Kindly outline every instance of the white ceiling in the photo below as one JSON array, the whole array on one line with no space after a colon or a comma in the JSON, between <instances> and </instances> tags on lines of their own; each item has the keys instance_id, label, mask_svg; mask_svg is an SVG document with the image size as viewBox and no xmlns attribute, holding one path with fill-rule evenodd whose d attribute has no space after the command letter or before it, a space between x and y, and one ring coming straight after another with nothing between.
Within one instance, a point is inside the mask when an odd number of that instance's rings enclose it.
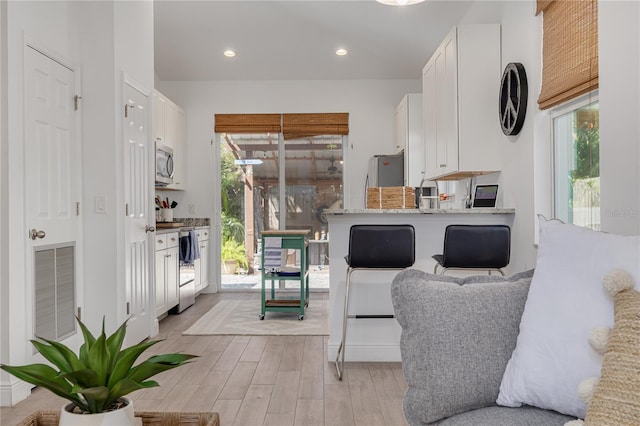
<instances>
[{"instance_id":1,"label":"white ceiling","mask_svg":"<svg viewBox=\"0 0 640 426\"><path fill-rule=\"evenodd\" d=\"M451 27L462 18L473 2L453 0L430 0L416 5L400 7L382 5L373 0L363 0L233 1L196 1L156 0L154 4L155 36L155 71L160 80L170 81L227 80L310 80L355 79L420 79L422 67ZM230 48L237 52L237 56L230 59L223 56L223 51ZM346 57L337 57L334 52L341 47L350 51Z\"/></svg>"}]
</instances>

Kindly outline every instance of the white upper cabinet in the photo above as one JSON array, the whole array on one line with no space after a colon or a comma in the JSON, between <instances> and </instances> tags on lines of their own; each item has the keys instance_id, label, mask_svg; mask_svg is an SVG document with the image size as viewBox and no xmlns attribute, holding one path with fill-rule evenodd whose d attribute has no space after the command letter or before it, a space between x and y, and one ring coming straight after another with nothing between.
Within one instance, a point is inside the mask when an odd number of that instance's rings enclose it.
<instances>
[{"instance_id":1,"label":"white upper cabinet","mask_svg":"<svg viewBox=\"0 0 640 426\"><path fill-rule=\"evenodd\" d=\"M186 161L186 116L183 109L161 93L156 90L154 93L155 101L155 110L154 114L155 120L155 136L154 138L156 142L173 148L174 169L173 184L166 186L166 189L182 190L186 189L186 175L185 171Z\"/></svg>"},{"instance_id":2,"label":"white upper cabinet","mask_svg":"<svg viewBox=\"0 0 640 426\"><path fill-rule=\"evenodd\" d=\"M418 187L423 179L425 171L425 160L423 137L423 117L422 94L406 94L397 107L394 114L395 134L394 147L396 151L404 150L404 186Z\"/></svg>"},{"instance_id":3,"label":"white upper cabinet","mask_svg":"<svg viewBox=\"0 0 640 426\"><path fill-rule=\"evenodd\" d=\"M187 149L186 144L186 117L183 109L174 104L172 104L170 108L172 111L172 117L174 137L174 171L173 184L169 185L170 188L181 190L186 189L186 153Z\"/></svg>"},{"instance_id":4,"label":"white upper cabinet","mask_svg":"<svg viewBox=\"0 0 640 426\"><path fill-rule=\"evenodd\" d=\"M423 69L423 105L426 179L459 179L499 171L501 162L500 151L501 132L497 109L497 103L501 73L500 25L494 24L458 26L452 29Z\"/></svg>"},{"instance_id":5,"label":"white upper cabinet","mask_svg":"<svg viewBox=\"0 0 640 426\"><path fill-rule=\"evenodd\" d=\"M170 143L170 141L167 141L165 129L166 123L166 109L167 99L163 95L156 91L154 94L155 106L154 116L155 118L155 127L154 141L159 143L173 147Z\"/></svg>"}]
</instances>

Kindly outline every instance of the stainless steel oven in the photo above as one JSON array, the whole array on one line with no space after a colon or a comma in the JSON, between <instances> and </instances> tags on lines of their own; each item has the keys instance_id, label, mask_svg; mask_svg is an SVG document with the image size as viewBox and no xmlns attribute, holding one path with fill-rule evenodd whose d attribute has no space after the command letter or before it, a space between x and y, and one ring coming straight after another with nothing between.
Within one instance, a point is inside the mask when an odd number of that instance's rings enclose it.
<instances>
[{"instance_id":1,"label":"stainless steel oven","mask_svg":"<svg viewBox=\"0 0 640 426\"><path fill-rule=\"evenodd\" d=\"M179 303L176 309L176 313L180 313L195 303L195 260L199 258L198 243L196 234L193 228L181 228L179 232Z\"/></svg>"}]
</instances>

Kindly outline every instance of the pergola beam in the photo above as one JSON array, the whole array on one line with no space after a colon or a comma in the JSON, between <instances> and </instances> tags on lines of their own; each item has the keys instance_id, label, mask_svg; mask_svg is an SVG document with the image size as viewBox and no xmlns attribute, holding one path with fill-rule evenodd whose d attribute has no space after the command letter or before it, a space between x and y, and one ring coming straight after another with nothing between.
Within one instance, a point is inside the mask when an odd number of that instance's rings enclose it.
<instances>
[{"instance_id":1,"label":"pergola beam","mask_svg":"<svg viewBox=\"0 0 640 426\"><path fill-rule=\"evenodd\" d=\"M342 152L342 144L331 144L331 148L327 148L328 144L305 144L295 143L297 144L284 143L285 151L318 151L322 150L333 151L338 151ZM261 151L263 152L278 151L278 143L258 144L245 144L236 142L235 144L241 151Z\"/></svg>"}]
</instances>

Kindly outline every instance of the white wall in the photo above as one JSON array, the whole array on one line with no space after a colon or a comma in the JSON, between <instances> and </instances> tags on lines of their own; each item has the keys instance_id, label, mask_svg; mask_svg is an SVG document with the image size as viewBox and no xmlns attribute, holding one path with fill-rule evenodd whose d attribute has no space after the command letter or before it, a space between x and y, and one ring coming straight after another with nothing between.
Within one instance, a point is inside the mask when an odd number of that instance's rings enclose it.
<instances>
[{"instance_id":1,"label":"white wall","mask_svg":"<svg viewBox=\"0 0 640 426\"><path fill-rule=\"evenodd\" d=\"M420 82L416 80L396 80L388 81L366 80L344 81L232 81L210 82L160 82L158 88L187 112L188 179L189 191L184 195L188 202L197 204L197 217L213 212L212 196L201 197L211 188L210 163L212 152L210 141L213 136L214 114L219 113L344 112L348 112L350 129L349 141L352 148L345 151L345 178L350 186L345 191L352 208L364 207L364 185L369 157L375 154L393 153L393 111L406 92L421 92ZM187 217L186 203L182 203L182 211L179 206L175 214L180 217Z\"/></svg>"},{"instance_id":2,"label":"white wall","mask_svg":"<svg viewBox=\"0 0 640 426\"><path fill-rule=\"evenodd\" d=\"M526 118L520 133L514 136L506 136L501 133L501 172L476 178L475 183L499 183L501 193L498 201L501 206L515 208L516 212L512 229L512 239L511 262L507 270L512 273L534 268L536 253L534 243L536 215L541 207L536 201L536 192L540 185L535 178L538 174L534 160L538 146L548 144L548 131L544 125L538 124L545 113L539 111L537 107L537 94L539 94L541 61L541 18L535 16L535 1L481 1L475 3L459 24L486 24L501 23L502 71L510 61L522 63L527 74L529 93ZM495 97L496 101L495 124L499 127L498 104L499 80L497 80ZM463 189L465 185L457 185Z\"/></svg>"},{"instance_id":3,"label":"white wall","mask_svg":"<svg viewBox=\"0 0 640 426\"><path fill-rule=\"evenodd\" d=\"M123 97L124 79L140 91L148 95L147 110L151 121L153 113L154 59L154 36L153 1L114 1L114 10L115 84L115 148L116 160L114 166L118 205L124 207L124 182L123 147L124 123L123 112L126 101ZM127 292L125 286L126 279L125 260L127 243L125 239L124 214L116 206L116 245L118 265L115 281L109 284L117 286L118 291L115 309L116 326L120 324L129 316L126 311ZM153 262L155 258L153 251L147 255L150 263L148 291L144 293L149 295L149 329L151 333L155 317L155 282L152 274L155 270ZM148 156L150 169L154 170L153 128L150 124L147 130ZM148 211L153 212L152 194L149 194ZM148 179L151 183L152 173L149 169ZM150 250L154 250L153 244L149 244ZM154 224L152 215L149 225Z\"/></svg>"},{"instance_id":4,"label":"white wall","mask_svg":"<svg viewBox=\"0 0 640 426\"><path fill-rule=\"evenodd\" d=\"M15 2L7 2L3 17L6 21L6 44L7 84L6 99L11 108L7 110L7 153L3 157L7 163L7 179L8 193L3 193L3 204L6 199L8 206L8 232L3 232L3 240L8 236L11 249L6 257L8 270L3 272L2 299L7 300L8 309L2 313L2 324L10 331L1 335L3 346L8 345L10 349L1 351L2 362L13 363L24 362L26 351L30 349L30 334L26 328L29 321L25 320L27 297L25 254L26 244L24 214L24 178L23 174L24 154L23 113L23 55L25 42L31 42L49 54L68 63L79 63L77 28L72 17L72 4L52 2ZM3 372L1 385L2 395L2 404L14 402L24 397L29 388L19 385L15 378L6 376Z\"/></svg>"},{"instance_id":5,"label":"white wall","mask_svg":"<svg viewBox=\"0 0 640 426\"><path fill-rule=\"evenodd\" d=\"M640 235L640 25L640 3L636 1L599 1L599 65L600 137L601 207L602 231L632 235Z\"/></svg>"},{"instance_id":6,"label":"white wall","mask_svg":"<svg viewBox=\"0 0 640 426\"><path fill-rule=\"evenodd\" d=\"M12 364L24 364L31 334L24 317L28 300L26 286L24 201L23 68L23 49L27 40L65 63L82 65L81 133L83 190L82 212L85 241L83 249L84 262L79 268L85 272L78 285L84 287L84 299L77 302L83 309L84 320L90 328L95 329L105 314L108 332L125 319L124 310L125 300L121 213L117 206L123 197L121 154L119 150L122 132L122 71L151 92L153 85L153 2L87 2L65 1L4 2L0 2L0 50L2 54L0 69L2 155L0 177L0 228L2 232L0 247L1 308L0 319L2 328L0 362ZM2 372L0 376L1 405L10 405L25 397L29 387L19 385L16 379ZM105 195L107 199L107 214L101 215L93 213L94 195Z\"/></svg>"},{"instance_id":7,"label":"white wall","mask_svg":"<svg viewBox=\"0 0 640 426\"><path fill-rule=\"evenodd\" d=\"M113 329L126 318L125 270L124 261L124 214L122 149L123 121L123 74L147 91L153 90L153 2L117 2L79 2L78 23L82 35L81 46L83 69L83 132L83 225L86 233L84 252L84 311L89 314L86 325L92 329L99 326L105 314L107 329ZM104 196L106 200L106 214L97 214L94 210L94 200L96 196Z\"/></svg>"},{"instance_id":8,"label":"white wall","mask_svg":"<svg viewBox=\"0 0 640 426\"><path fill-rule=\"evenodd\" d=\"M157 88L176 103L185 109L187 124L187 180L188 190L183 193L173 191L171 195L179 204L174 215L178 217L206 217L215 219L214 213L219 207L219 186L215 185L214 149L210 142L214 137L214 113L244 113L349 112L349 148L345 150L345 197L351 208L364 207L364 187L369 157L376 154L392 153L393 121L394 109L406 93L421 92L420 80L379 81L369 80L354 80L349 81L229 81L207 82L159 82ZM218 254L212 243L210 262L212 282L215 282ZM195 214L188 214L188 204L195 204ZM212 228L212 235L219 231Z\"/></svg>"},{"instance_id":9,"label":"white wall","mask_svg":"<svg viewBox=\"0 0 640 426\"><path fill-rule=\"evenodd\" d=\"M79 43L83 60L83 76L81 109L82 113L82 155L83 195L82 212L84 233L86 237L84 243L84 299L85 323L91 329L95 329L101 320L102 314L106 315L107 327L112 328L116 321L115 310L117 295L117 259L116 206L117 190L115 171L118 160L115 153L116 133L115 94L116 88L114 74L115 49L113 37L114 16L113 5L108 2L80 2L78 14L79 31L84 35ZM95 195L104 195L106 200L106 214L96 214L94 210L94 199ZM111 307L109 312L105 312L105 307Z\"/></svg>"},{"instance_id":10,"label":"white wall","mask_svg":"<svg viewBox=\"0 0 640 426\"><path fill-rule=\"evenodd\" d=\"M8 164L7 103L7 54L6 45L7 37L6 2L0 2L0 336L9 336L10 331L9 324L9 294L8 263L9 241L8 234L9 230L8 213ZM3 396L11 394L2 389L5 385L9 385L9 375L2 371L0 375L0 405L7 405L11 400L5 400ZM9 348L8 339L0 338L0 360L9 360Z\"/></svg>"},{"instance_id":11,"label":"white wall","mask_svg":"<svg viewBox=\"0 0 640 426\"><path fill-rule=\"evenodd\" d=\"M209 164L214 157L208 144L213 134L213 114L224 112L292 112L294 106L303 112L328 110L352 112L350 142L355 148L348 153L346 204L354 208L363 206L362 189L366 172L366 160L371 154L382 153L392 135L392 107L396 102L392 93L383 95L379 88L386 86L375 83L374 93L366 89L368 82L342 82L349 91L343 95L321 89L323 82L219 82L187 83L158 81L158 87L187 111L189 159L197 161L189 165L189 190L175 197L181 204L175 214L187 218L187 204L196 204L196 217L213 217L213 201L209 193L214 177L211 169L193 167L197 164ZM502 136L502 173L477 178L478 183L498 181L501 185L503 206L517 208L513 228L511 273L535 267L537 235L537 213L551 217L551 162L550 121L548 112L539 110L537 102L541 83L542 15L535 16L535 0L521 1L476 1L460 24L485 23L500 23L502 27L502 63L521 62L525 67L528 79L529 95L526 120L519 136ZM612 232L638 234L640 227L639 142L638 62L638 42L638 2L600 1L600 39L601 173L603 229ZM366 108L362 113L349 107L361 100ZM632 34L618 31L623 22ZM400 91L411 91L414 81ZM421 86L414 87L414 91L421 92ZM303 96L296 96L301 87ZM630 54L620 56L621 50Z\"/></svg>"},{"instance_id":12,"label":"white wall","mask_svg":"<svg viewBox=\"0 0 640 426\"><path fill-rule=\"evenodd\" d=\"M499 182L503 191L503 205L517 208L513 227L511 273L535 267L537 235L537 214L552 216L551 183L551 168L552 150L549 112L539 110L537 102L541 83L542 15L535 16L535 1L510 1L506 2L476 2L463 19L462 23L502 23L502 57L503 67L510 62L521 62L525 67L528 79L529 95L526 120L519 135L512 137L503 136L502 155L502 171L499 175L480 177L477 182ZM640 234L640 128L637 121L640 116L640 6L639 2L614 1L600 1L599 6L600 103L601 143L601 205L604 231L626 234Z\"/></svg>"}]
</instances>

